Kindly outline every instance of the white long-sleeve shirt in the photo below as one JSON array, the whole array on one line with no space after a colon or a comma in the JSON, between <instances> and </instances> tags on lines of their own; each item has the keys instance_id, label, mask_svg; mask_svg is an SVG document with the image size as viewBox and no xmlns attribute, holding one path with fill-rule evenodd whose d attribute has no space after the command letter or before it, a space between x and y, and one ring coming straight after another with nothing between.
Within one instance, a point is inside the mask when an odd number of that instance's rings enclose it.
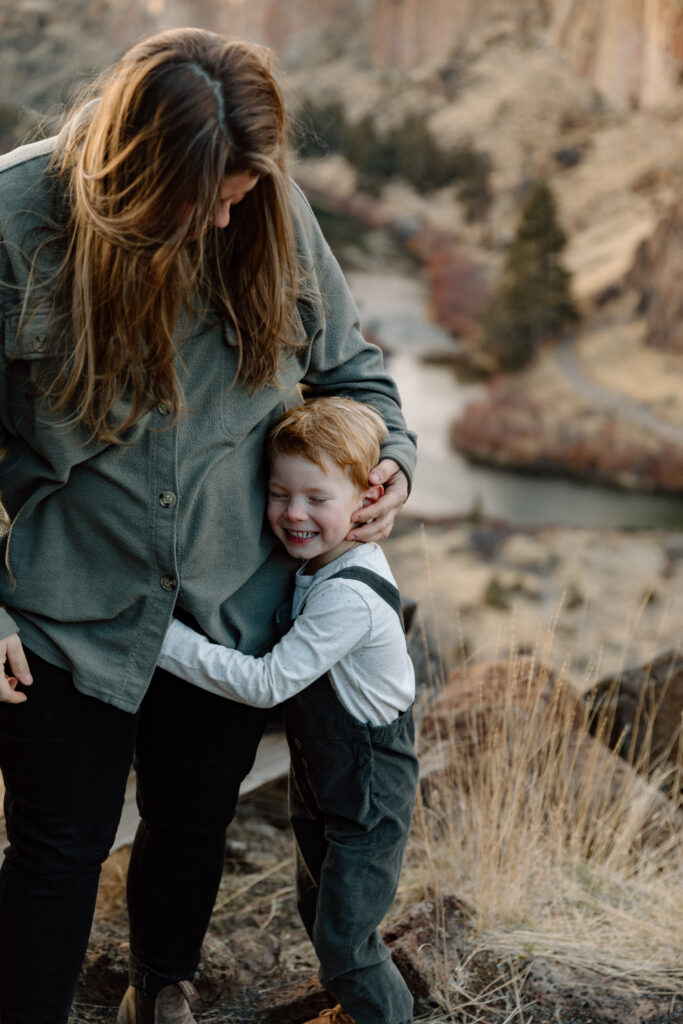
<instances>
[{"instance_id":1,"label":"white long-sleeve shirt","mask_svg":"<svg viewBox=\"0 0 683 1024\"><path fill-rule=\"evenodd\" d=\"M293 625L287 634L263 657L255 658L215 643L176 620L171 621L157 665L175 675L205 689L253 706L269 708L290 698L328 671L337 697L348 712L359 721L380 724L392 721L413 702L415 689L414 670L407 652L405 637L396 612L366 584L355 580L329 578L341 569L354 565L371 569L396 585L384 554L375 543L357 545L314 574L305 576L305 566L296 573L292 607Z\"/></svg>"}]
</instances>

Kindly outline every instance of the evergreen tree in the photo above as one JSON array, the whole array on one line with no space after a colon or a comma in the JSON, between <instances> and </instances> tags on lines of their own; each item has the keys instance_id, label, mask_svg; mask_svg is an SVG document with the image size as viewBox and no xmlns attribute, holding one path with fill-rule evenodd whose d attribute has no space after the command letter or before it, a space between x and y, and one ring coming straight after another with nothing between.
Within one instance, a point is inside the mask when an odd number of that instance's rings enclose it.
<instances>
[{"instance_id":1,"label":"evergreen tree","mask_svg":"<svg viewBox=\"0 0 683 1024\"><path fill-rule=\"evenodd\" d=\"M556 333L568 322L578 320L578 312L571 295L570 276L561 263L560 255L566 244L566 238L558 222L555 201L547 184L541 182L532 190L523 206L516 235L508 250L500 282L484 319L484 349L495 358L502 369L517 370L529 361L540 341Z\"/></svg>"}]
</instances>

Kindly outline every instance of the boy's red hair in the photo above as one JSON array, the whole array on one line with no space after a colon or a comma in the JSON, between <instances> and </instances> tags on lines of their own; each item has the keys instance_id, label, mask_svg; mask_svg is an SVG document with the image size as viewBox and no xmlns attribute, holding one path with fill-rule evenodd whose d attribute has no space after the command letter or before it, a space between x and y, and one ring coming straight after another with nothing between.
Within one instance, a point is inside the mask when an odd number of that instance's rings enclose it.
<instances>
[{"instance_id":1,"label":"boy's red hair","mask_svg":"<svg viewBox=\"0 0 683 1024\"><path fill-rule=\"evenodd\" d=\"M344 397L326 397L312 400L289 410L276 423L269 436L268 451L270 458L274 454L296 455L308 459L324 469L326 459L343 469L360 489L367 488L369 474L379 461L381 444L388 432L385 423L377 411L369 405Z\"/></svg>"}]
</instances>

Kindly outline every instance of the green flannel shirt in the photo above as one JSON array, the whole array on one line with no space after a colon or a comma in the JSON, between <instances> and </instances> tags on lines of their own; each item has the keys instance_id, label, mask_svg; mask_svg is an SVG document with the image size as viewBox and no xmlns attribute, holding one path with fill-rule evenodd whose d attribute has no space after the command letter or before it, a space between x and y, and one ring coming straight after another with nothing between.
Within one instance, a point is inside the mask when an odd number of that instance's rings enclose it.
<instances>
[{"instance_id":1,"label":"green flannel shirt","mask_svg":"<svg viewBox=\"0 0 683 1024\"><path fill-rule=\"evenodd\" d=\"M300 190L293 185L300 259L324 298L319 310L301 312L307 344L283 361L277 385L251 392L233 383L238 355L231 325L199 318L187 333L179 369L190 412L169 429L166 408L154 408L132 428L127 446L106 445L60 423L41 403L31 399L30 378L44 356L50 324L36 317L18 339L19 309L28 278L21 252L30 230L52 213L52 183L44 173L54 141L48 140L20 148L0 158L0 444L0 495L11 524L1 540L0 638L20 629L24 644L44 658L71 671L78 689L130 712L139 708L177 602L213 640L252 654L262 654L275 643L274 611L288 596L294 562L278 547L264 520L268 479L262 453L269 425L285 409L285 397L301 382L317 395L339 394L370 403L383 415L390 432L381 455L395 459L410 479L415 461L415 436L406 430L395 385L383 369L381 353L360 335L358 314L343 277Z\"/></svg>"}]
</instances>

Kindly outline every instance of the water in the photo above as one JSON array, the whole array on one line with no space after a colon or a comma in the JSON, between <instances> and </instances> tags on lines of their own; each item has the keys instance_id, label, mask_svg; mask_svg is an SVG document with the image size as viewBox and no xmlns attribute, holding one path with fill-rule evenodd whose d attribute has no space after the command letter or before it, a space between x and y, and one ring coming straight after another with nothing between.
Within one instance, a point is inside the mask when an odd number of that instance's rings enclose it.
<instances>
[{"instance_id":1,"label":"water","mask_svg":"<svg viewBox=\"0 0 683 1024\"><path fill-rule=\"evenodd\" d=\"M419 434L419 458L413 489L405 510L418 517L432 518L475 513L521 525L545 525L556 524L610 528L654 528L679 529L683 524L683 499L629 492L565 479L501 470L471 464L451 448L448 438L449 426L466 404L483 392L483 385L460 382L451 367L423 361L424 354L452 353L458 343L429 318L427 285L419 269L382 233L373 231L362 237L346 238L335 246L361 314L362 324L389 352L386 362L399 387L407 423Z\"/></svg>"}]
</instances>

